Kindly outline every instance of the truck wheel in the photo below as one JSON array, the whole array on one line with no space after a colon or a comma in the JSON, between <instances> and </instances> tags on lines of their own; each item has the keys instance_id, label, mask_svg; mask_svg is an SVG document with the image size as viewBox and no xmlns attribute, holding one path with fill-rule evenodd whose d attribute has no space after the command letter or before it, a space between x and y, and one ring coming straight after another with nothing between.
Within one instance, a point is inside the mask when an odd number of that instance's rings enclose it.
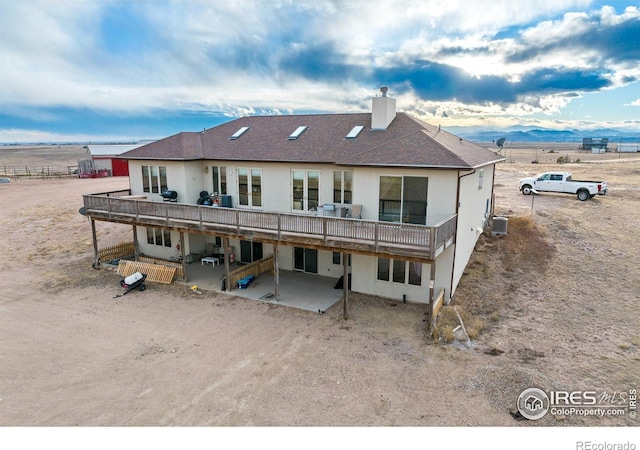
<instances>
[{"instance_id":1,"label":"truck wheel","mask_svg":"<svg viewBox=\"0 0 640 450\"><path fill-rule=\"evenodd\" d=\"M141 285L140 285L138 289L141 291L142 291L146 290L146 286L143 284Z\"/></svg>"},{"instance_id":2,"label":"truck wheel","mask_svg":"<svg viewBox=\"0 0 640 450\"><path fill-rule=\"evenodd\" d=\"M521 190L524 195L529 195L532 193L532 189L530 185L524 185Z\"/></svg>"},{"instance_id":3,"label":"truck wheel","mask_svg":"<svg viewBox=\"0 0 640 450\"><path fill-rule=\"evenodd\" d=\"M581 201L585 201L589 199L590 198L590 194L589 191L582 189L577 192L577 198Z\"/></svg>"}]
</instances>

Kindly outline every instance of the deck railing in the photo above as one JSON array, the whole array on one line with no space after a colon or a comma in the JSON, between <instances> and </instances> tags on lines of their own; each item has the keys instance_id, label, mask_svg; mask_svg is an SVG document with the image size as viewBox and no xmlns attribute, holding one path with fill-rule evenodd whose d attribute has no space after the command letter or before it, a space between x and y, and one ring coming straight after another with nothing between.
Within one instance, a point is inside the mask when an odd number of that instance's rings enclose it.
<instances>
[{"instance_id":1,"label":"deck railing","mask_svg":"<svg viewBox=\"0 0 640 450\"><path fill-rule=\"evenodd\" d=\"M257 236L262 239L292 243L305 243L337 251L350 249L390 255L403 255L432 259L445 247L454 241L456 228L456 214L452 215L434 226L385 222L356 219L237 209L122 198L101 194L83 196L86 215L99 220L172 228L186 231L213 232L223 235L252 238Z\"/></svg>"}]
</instances>

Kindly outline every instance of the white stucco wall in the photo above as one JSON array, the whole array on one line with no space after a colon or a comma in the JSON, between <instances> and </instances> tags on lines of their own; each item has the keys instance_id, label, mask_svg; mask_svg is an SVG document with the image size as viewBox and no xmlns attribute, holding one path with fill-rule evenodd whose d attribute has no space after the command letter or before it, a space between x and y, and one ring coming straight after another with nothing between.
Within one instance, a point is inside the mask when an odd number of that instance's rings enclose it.
<instances>
[{"instance_id":1,"label":"white stucco wall","mask_svg":"<svg viewBox=\"0 0 640 450\"><path fill-rule=\"evenodd\" d=\"M171 246L167 247L148 243L147 238L147 228L138 226L137 228L137 232L139 251L142 254L151 257L163 259L171 259L180 256L180 252L177 248L177 244L179 243L179 232L175 231L170 231L171 239ZM185 234L185 243L186 253L189 254L187 240Z\"/></svg>"},{"instance_id":2,"label":"white stucco wall","mask_svg":"<svg viewBox=\"0 0 640 450\"><path fill-rule=\"evenodd\" d=\"M193 188L192 186L187 187L187 181L194 184L194 172L199 170L200 165L196 162L162 161L153 161L129 160L129 171L130 187L133 194L147 195L148 200L155 201L162 201L161 193L147 193L143 191L142 174L142 166L162 166L166 167L167 173L167 183L168 189L178 192L178 203L195 203L195 201L187 201Z\"/></svg>"},{"instance_id":3,"label":"white stucco wall","mask_svg":"<svg viewBox=\"0 0 640 450\"><path fill-rule=\"evenodd\" d=\"M479 169L470 175L460 177L460 204L458 212L458 226L455 249L455 265L453 275L453 282L451 295L453 295L480 235L486 223L491 206L491 199L495 167L492 165ZM478 188L481 169L483 174L482 188Z\"/></svg>"},{"instance_id":4,"label":"white stucco wall","mask_svg":"<svg viewBox=\"0 0 640 450\"><path fill-rule=\"evenodd\" d=\"M378 220L379 206L379 182L381 176L411 176L428 178L428 193L427 224L432 225L455 213L456 185L456 172L424 169L415 169L411 170L399 168L372 167L374 168L354 168L354 198L353 203L363 205L362 218L370 220Z\"/></svg>"},{"instance_id":5,"label":"white stucco wall","mask_svg":"<svg viewBox=\"0 0 640 450\"><path fill-rule=\"evenodd\" d=\"M309 214L305 212L292 211L291 170L320 170L320 193L319 204L333 203L333 171L338 170L353 170L353 204L362 204L362 219L378 220L379 176L415 176L428 177L428 201L427 224L433 225L456 212L458 172L446 170L389 168L385 167L340 167L332 165L270 163L246 163L231 161L196 161L184 162L131 160L130 164L130 183L133 194L143 194L141 165L161 165L167 167L167 182L169 189L177 191L179 203L195 204L202 190L214 193L212 166L225 167L227 182L227 194L233 197L233 206L242 208L238 203L237 168L241 167L250 169L257 168L262 169L262 206L260 210ZM494 174L493 165L483 168L483 187L478 189L479 171L461 178L457 243L438 257L434 286L436 293L443 287L447 290L447 297L453 294L479 236L478 227L484 227L486 200L490 201ZM352 287L354 291L401 300L404 294L411 302L427 302L429 297L430 266L423 263L421 287L377 280L377 258L360 255L352 255ZM167 258L176 256L175 246L179 240L179 232L172 232L172 248L147 245L146 230L139 226L139 240L142 252L153 256ZM343 266L334 264L332 251L318 251L318 275L339 278L343 272ZM185 253L199 253L205 251L208 243L216 241L213 236L205 237L185 236ZM279 249L279 265L282 270L293 270L293 248L281 245ZM237 259L240 259L240 242L231 240ZM145 193L150 200L163 201L159 194ZM265 256L272 254L272 246L265 244L262 249ZM453 268L454 250L456 262Z\"/></svg>"},{"instance_id":6,"label":"white stucco wall","mask_svg":"<svg viewBox=\"0 0 640 450\"><path fill-rule=\"evenodd\" d=\"M456 184L457 172L451 171L420 169L410 170L399 168L371 167L340 167L332 165L269 163L240 163L233 161L215 161L165 162L130 160L130 183L133 194L143 194L141 170L141 165L161 165L167 168L167 187L178 192L178 203L196 204L200 191L214 192L212 166L226 167L227 194L232 196L234 207L243 208L238 202L237 168L258 168L262 170L262 207L256 209L285 212L300 212L292 210L292 189L291 172L295 169L320 171L319 204L333 203L333 172L337 170L353 171L353 203L362 205L362 219L377 220L379 204L378 199L380 175L429 177L427 224L434 224L455 212ZM163 200L159 194L144 193L150 200L159 201Z\"/></svg>"},{"instance_id":7,"label":"white stucco wall","mask_svg":"<svg viewBox=\"0 0 640 450\"><path fill-rule=\"evenodd\" d=\"M428 303L429 297L429 291L430 265L426 264L422 264L422 270L421 285L417 286L389 281L382 281L377 279L378 259L377 257L362 255L352 255L352 291L367 294L400 300L403 300L403 295L406 295L406 300L415 303Z\"/></svg>"}]
</instances>

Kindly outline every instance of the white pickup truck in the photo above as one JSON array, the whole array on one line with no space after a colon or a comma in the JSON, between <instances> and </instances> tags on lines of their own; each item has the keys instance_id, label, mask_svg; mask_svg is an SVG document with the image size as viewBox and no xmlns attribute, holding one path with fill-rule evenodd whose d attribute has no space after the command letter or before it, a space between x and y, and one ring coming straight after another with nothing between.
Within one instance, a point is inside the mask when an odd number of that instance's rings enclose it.
<instances>
[{"instance_id":1,"label":"white pickup truck","mask_svg":"<svg viewBox=\"0 0 640 450\"><path fill-rule=\"evenodd\" d=\"M546 172L534 178L524 178L519 181L519 190L525 195L542 192L555 192L576 194L579 200L585 201L597 195L606 195L607 189L607 183L604 181L595 181L573 180L570 173L566 172Z\"/></svg>"}]
</instances>

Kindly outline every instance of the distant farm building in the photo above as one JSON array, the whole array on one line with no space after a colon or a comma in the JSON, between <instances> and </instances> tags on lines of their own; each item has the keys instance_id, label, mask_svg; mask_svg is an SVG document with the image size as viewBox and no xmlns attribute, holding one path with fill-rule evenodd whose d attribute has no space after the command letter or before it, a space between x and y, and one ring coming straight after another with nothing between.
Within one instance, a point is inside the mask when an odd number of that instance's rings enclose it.
<instances>
[{"instance_id":1,"label":"distant farm building","mask_svg":"<svg viewBox=\"0 0 640 450\"><path fill-rule=\"evenodd\" d=\"M640 152L640 143L620 143L619 145L618 143L617 151L621 153L631 153Z\"/></svg>"},{"instance_id":2,"label":"distant farm building","mask_svg":"<svg viewBox=\"0 0 640 450\"><path fill-rule=\"evenodd\" d=\"M129 176L128 160L119 157L119 155L152 142L148 141L140 141L134 144L99 144L86 146L87 150L87 159L79 162L79 172L81 177L125 176Z\"/></svg>"},{"instance_id":3,"label":"distant farm building","mask_svg":"<svg viewBox=\"0 0 640 450\"><path fill-rule=\"evenodd\" d=\"M607 149L609 138L583 138L582 146L581 144L580 149L582 150L591 151L594 153L606 153Z\"/></svg>"}]
</instances>

